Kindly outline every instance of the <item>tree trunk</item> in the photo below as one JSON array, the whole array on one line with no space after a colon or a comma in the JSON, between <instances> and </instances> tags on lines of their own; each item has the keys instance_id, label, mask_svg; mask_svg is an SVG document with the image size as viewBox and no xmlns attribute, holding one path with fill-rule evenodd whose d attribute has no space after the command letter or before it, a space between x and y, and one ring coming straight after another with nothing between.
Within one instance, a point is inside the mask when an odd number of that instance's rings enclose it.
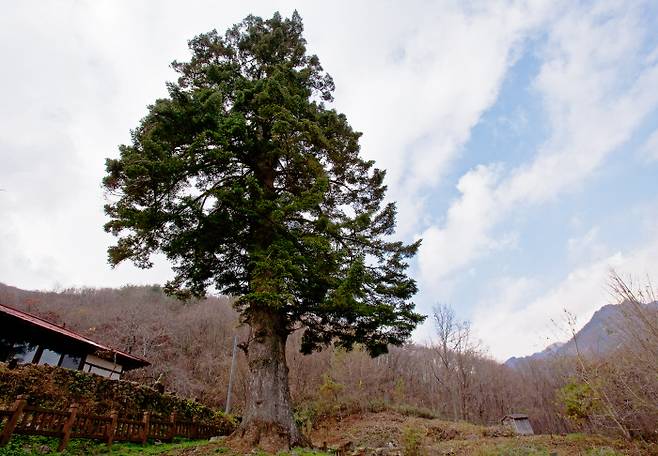
<instances>
[{"instance_id":1,"label":"tree trunk","mask_svg":"<svg viewBox=\"0 0 658 456\"><path fill-rule=\"evenodd\" d=\"M285 351L288 331L283 326L280 318L274 311L255 311L250 318L250 324L252 331L252 339L248 342L247 353L249 371L247 400L241 425L232 436L233 439L239 439L243 444L272 452L289 449L296 446L309 446L309 442L295 424L292 411Z\"/></svg>"}]
</instances>

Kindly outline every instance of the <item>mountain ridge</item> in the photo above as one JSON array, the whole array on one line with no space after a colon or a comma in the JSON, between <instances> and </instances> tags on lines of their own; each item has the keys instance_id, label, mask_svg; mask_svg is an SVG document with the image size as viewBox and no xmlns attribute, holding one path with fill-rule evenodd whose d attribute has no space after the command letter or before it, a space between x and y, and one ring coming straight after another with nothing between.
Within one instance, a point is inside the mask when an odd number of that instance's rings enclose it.
<instances>
[{"instance_id":1,"label":"mountain ridge","mask_svg":"<svg viewBox=\"0 0 658 456\"><path fill-rule=\"evenodd\" d=\"M632 321L637 318L638 309L658 311L658 300L648 304L635 304L628 302L624 302L617 304L607 304L598 309L591 318L573 337L566 341L553 343L541 351L522 357L512 357L505 361L505 365L514 368L518 367L524 363L531 361L544 359L555 356L574 356L578 353L592 355L603 355L609 353L622 345L624 341L627 329L624 324ZM642 306L636 309L636 305Z\"/></svg>"}]
</instances>

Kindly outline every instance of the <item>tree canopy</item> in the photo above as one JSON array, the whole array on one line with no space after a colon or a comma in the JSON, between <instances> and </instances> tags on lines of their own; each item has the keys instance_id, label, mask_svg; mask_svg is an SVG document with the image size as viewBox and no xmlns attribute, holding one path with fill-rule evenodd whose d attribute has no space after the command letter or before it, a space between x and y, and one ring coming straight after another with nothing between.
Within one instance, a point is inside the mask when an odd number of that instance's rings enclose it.
<instances>
[{"instance_id":1,"label":"tree canopy","mask_svg":"<svg viewBox=\"0 0 658 456\"><path fill-rule=\"evenodd\" d=\"M296 12L288 19L276 14L268 20L250 16L221 35L214 31L200 35L188 42L193 57L187 62L173 62L179 80L168 84L168 97L156 100L132 135L132 143L120 146L120 158L107 159L103 183L108 195L106 230L119 238L109 250L109 261L113 266L127 259L144 268L152 267L151 256L162 251L173 265L175 276L166 286L166 290L182 298L204 295L208 288L239 297L237 305L246 323L262 308L276 313L286 332L304 327L302 350L307 353L333 342L350 350L356 343L363 344L373 356L386 351L387 344L401 344L424 317L415 312L411 297L418 291L414 280L407 275L408 260L417 252L420 241L409 244L393 240L396 212L395 204L385 202L384 171L360 157L359 133L352 129L344 115L326 105L332 101L333 80L323 69L317 56L307 54L301 18Z\"/></svg>"}]
</instances>

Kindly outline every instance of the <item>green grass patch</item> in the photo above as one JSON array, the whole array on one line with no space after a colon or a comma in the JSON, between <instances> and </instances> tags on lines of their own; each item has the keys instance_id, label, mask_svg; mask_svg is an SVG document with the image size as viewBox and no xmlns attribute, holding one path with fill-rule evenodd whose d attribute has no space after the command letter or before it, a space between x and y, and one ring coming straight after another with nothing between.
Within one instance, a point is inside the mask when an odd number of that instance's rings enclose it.
<instances>
[{"instance_id":1,"label":"green grass patch","mask_svg":"<svg viewBox=\"0 0 658 456\"><path fill-rule=\"evenodd\" d=\"M587 450L586 455L589 456L623 456L623 453L621 453L614 449L609 447L604 447L600 448L596 448Z\"/></svg>"},{"instance_id":2,"label":"green grass patch","mask_svg":"<svg viewBox=\"0 0 658 456\"><path fill-rule=\"evenodd\" d=\"M289 452L281 452L276 456L333 456L333 454L311 449L296 448ZM269 456L269 453L262 453L262 456Z\"/></svg>"},{"instance_id":3,"label":"green grass patch","mask_svg":"<svg viewBox=\"0 0 658 456\"><path fill-rule=\"evenodd\" d=\"M60 439L50 437L14 435L7 446L0 449L0 456L32 456L54 454L65 456L102 455L110 455L114 456L125 455L159 455L173 450L206 445L210 442L206 440L198 440L176 439L171 443L156 444L152 442L142 445L133 443L115 442L110 449L106 444L87 439L72 439L69 443L67 449L60 453L56 451Z\"/></svg>"},{"instance_id":4,"label":"green grass patch","mask_svg":"<svg viewBox=\"0 0 658 456\"><path fill-rule=\"evenodd\" d=\"M480 449L477 453L478 456L550 456L551 452L546 448L542 446L530 445L505 444L501 445L497 445L492 448L486 448Z\"/></svg>"},{"instance_id":5,"label":"green grass patch","mask_svg":"<svg viewBox=\"0 0 658 456\"><path fill-rule=\"evenodd\" d=\"M276 455L269 453L261 451L256 451L252 453L255 456L336 456L332 453L329 453L311 449L297 448L290 451L276 453ZM230 452L230 450L223 448L218 448L218 453L221 452L229 456L238 456L234 453Z\"/></svg>"}]
</instances>

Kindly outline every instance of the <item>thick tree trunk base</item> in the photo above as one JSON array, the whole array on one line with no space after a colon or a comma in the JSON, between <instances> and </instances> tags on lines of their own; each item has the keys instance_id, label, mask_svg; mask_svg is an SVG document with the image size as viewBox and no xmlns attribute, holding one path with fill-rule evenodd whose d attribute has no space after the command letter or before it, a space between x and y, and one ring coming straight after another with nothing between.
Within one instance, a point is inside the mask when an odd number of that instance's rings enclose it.
<instances>
[{"instance_id":1,"label":"thick tree trunk base","mask_svg":"<svg viewBox=\"0 0 658 456\"><path fill-rule=\"evenodd\" d=\"M289 450L295 447L303 447L307 448L311 446L310 440L300 432L294 424L289 430L277 424L253 421L240 426L229 438L228 442L231 447L240 451L249 452L256 448L269 452L275 453L284 450Z\"/></svg>"},{"instance_id":2,"label":"thick tree trunk base","mask_svg":"<svg viewBox=\"0 0 658 456\"><path fill-rule=\"evenodd\" d=\"M248 450L258 448L270 452L288 450L294 447L308 447L310 442L295 425L288 382L288 371L285 350L288 333L281 315L270 309L259 309L252 311L249 322L253 334L247 347L247 358L249 369L249 376L247 380L247 399L243 413L243 422L230 438L230 443Z\"/></svg>"}]
</instances>

